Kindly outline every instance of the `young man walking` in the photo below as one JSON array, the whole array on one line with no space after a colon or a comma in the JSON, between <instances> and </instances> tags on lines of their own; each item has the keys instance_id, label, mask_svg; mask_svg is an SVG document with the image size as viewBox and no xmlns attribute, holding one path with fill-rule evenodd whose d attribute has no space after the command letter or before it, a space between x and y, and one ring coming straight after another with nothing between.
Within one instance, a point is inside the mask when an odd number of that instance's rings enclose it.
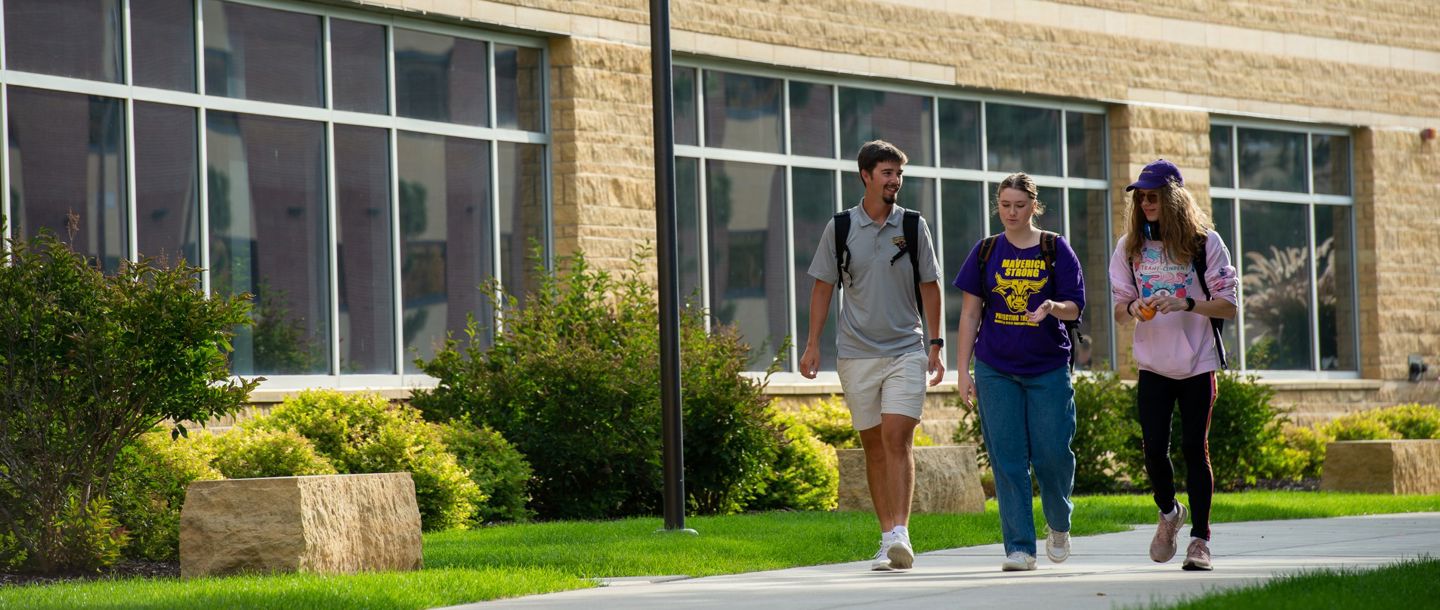
<instances>
[{"instance_id":1,"label":"young man walking","mask_svg":"<svg viewBox=\"0 0 1440 610\"><path fill-rule=\"evenodd\" d=\"M810 305L808 337L800 364L801 374L813 379L818 372L821 350L819 343L836 285L843 288L837 326L837 370L854 426L859 432L866 460L867 481L882 534L881 545L871 563L872 570L909 569L915 560L908 529L914 483L913 432L920 420L927 385L937 385L944 374L943 338L926 339L920 313L934 336L941 332L939 275L931 235L923 218L896 205L907 156L892 144L877 140L862 145L857 160L865 192L860 204L841 213L826 226L808 272L815 280ZM836 230L844 234L844 241L837 244Z\"/></svg>"}]
</instances>

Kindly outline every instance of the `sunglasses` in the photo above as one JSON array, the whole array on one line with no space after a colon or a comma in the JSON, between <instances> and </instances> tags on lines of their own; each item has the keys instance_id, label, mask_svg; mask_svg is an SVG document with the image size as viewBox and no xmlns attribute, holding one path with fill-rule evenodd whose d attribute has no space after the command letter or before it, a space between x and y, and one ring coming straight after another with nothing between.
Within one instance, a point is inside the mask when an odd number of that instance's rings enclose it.
<instances>
[{"instance_id":1,"label":"sunglasses","mask_svg":"<svg viewBox=\"0 0 1440 610\"><path fill-rule=\"evenodd\" d=\"M1150 192L1136 192L1136 200L1140 203L1160 203L1160 195L1158 191L1152 191Z\"/></svg>"}]
</instances>

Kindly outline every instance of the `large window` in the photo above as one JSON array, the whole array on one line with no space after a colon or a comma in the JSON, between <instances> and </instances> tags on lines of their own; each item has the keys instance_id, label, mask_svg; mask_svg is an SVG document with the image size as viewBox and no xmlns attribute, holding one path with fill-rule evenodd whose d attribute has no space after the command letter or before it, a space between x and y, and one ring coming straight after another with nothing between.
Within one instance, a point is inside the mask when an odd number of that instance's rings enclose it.
<instances>
[{"instance_id":1,"label":"large window","mask_svg":"<svg viewBox=\"0 0 1440 610\"><path fill-rule=\"evenodd\" d=\"M750 369L763 371L776 358L782 371L795 371L809 327L809 302L814 281L806 274L822 231L832 214L856 205L863 191L853 156L864 141L883 138L902 148L910 158L899 205L922 212L931 228L941 266L944 336L951 337L960 312L961 293L949 285L972 246L983 236L1000 230L990 211L995 182L1018 170L1035 176L1048 209L1040 224L1068 236L1092 281L1082 328L1093 340L1079 351L1081 368L1109 368L1113 352L1107 274L1110 241L1105 120L1102 107L970 96L954 90L890 86L872 82L793 75L758 69L715 69L698 65L679 65L674 74L677 138L677 192L682 292L722 323L735 324L754 349ZM836 298L822 337L822 370L834 371ZM947 360L953 365L956 353L952 342Z\"/></svg>"},{"instance_id":2,"label":"large window","mask_svg":"<svg viewBox=\"0 0 1440 610\"><path fill-rule=\"evenodd\" d=\"M1230 248L1243 284L1239 323L1227 326L1225 339L1233 366L1254 370L1357 373L1358 353L1353 200L1351 189L1351 139L1347 132L1216 120L1211 129L1213 214L1216 226Z\"/></svg>"},{"instance_id":3,"label":"large window","mask_svg":"<svg viewBox=\"0 0 1440 610\"><path fill-rule=\"evenodd\" d=\"M238 332L232 365L235 374L268 376L276 385L404 384L416 358L430 358L451 332L461 340L468 315L493 326L483 285L493 279L517 294L535 284L535 265L548 266L550 249L544 47L540 41L308 3L238 0L4 0L0 102L7 153L0 162L0 181L10 195L0 204L8 236L29 237L49 230L111 272L125 261L150 256L166 265L181 259L202 267L205 288L219 295L251 294L253 325Z\"/></svg>"}]
</instances>

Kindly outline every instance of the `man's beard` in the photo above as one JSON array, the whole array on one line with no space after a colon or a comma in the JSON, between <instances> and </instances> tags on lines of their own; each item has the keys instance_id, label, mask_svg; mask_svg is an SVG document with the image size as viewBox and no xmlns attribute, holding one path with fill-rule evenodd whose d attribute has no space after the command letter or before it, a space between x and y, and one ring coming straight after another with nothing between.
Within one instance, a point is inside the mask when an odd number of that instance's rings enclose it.
<instances>
[{"instance_id":1,"label":"man's beard","mask_svg":"<svg viewBox=\"0 0 1440 610\"><path fill-rule=\"evenodd\" d=\"M882 201L888 205L893 205L896 203L898 196L898 190L894 193L882 193Z\"/></svg>"}]
</instances>

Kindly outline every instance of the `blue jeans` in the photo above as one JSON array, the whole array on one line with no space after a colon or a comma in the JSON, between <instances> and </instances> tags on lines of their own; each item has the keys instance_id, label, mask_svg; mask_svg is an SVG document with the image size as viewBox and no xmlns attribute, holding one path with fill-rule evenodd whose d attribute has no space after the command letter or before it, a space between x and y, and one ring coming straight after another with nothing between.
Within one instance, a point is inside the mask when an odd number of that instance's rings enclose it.
<instances>
[{"instance_id":1,"label":"blue jeans","mask_svg":"<svg viewBox=\"0 0 1440 610\"><path fill-rule=\"evenodd\" d=\"M1006 555L1020 550L1034 556L1036 552L1036 534L1033 517L1031 474L1032 464L1039 487L1046 522L1053 531L1070 531L1073 505L1070 499L1074 481L1075 458L1070 446L1076 430L1074 395L1067 366L1033 376L1007 374L996 370L977 359L974 367L982 434L992 466Z\"/></svg>"}]
</instances>

